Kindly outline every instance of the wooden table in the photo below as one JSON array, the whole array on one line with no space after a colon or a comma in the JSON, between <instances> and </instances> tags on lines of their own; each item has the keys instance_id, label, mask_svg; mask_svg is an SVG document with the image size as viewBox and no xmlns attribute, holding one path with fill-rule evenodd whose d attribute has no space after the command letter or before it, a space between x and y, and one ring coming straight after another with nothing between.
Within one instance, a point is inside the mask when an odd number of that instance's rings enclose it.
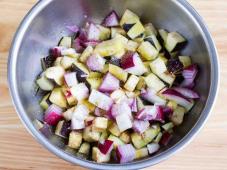
<instances>
[{"instance_id":1,"label":"wooden table","mask_svg":"<svg viewBox=\"0 0 227 170\"><path fill-rule=\"evenodd\" d=\"M58 158L49 152L36 142L30 134L26 130L20 121L13 107L9 94L7 82L7 58L9 49L13 35L20 22L29 9L35 4L36 0L0 0L0 76L0 170L22 170L39 169L52 170L59 169L75 169L79 170L85 169L78 166L74 166ZM208 25L214 38L218 49L221 66L221 85L217 103L216 104L211 117L201 132L189 146L168 160L148 169L163 170L205 170L227 170L227 112L226 114L227 107L226 101L227 101L227 72L227 0L190 0L189 2L194 6L203 17Z\"/></svg>"}]
</instances>

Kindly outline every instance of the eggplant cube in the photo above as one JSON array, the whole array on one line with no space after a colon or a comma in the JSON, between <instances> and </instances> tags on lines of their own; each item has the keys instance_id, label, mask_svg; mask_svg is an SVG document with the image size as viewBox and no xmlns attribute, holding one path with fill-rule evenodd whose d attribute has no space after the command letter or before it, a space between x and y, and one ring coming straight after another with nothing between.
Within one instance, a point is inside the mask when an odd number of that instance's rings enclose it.
<instances>
[{"instance_id":1,"label":"eggplant cube","mask_svg":"<svg viewBox=\"0 0 227 170\"><path fill-rule=\"evenodd\" d=\"M110 158L110 154L105 154L107 155L102 154L98 148L97 147L93 147L92 150L92 160L96 161L98 163L102 163L109 162Z\"/></svg>"},{"instance_id":2,"label":"eggplant cube","mask_svg":"<svg viewBox=\"0 0 227 170\"><path fill-rule=\"evenodd\" d=\"M137 50L141 55L142 59L145 60L153 60L157 57L159 53L154 46L150 43L146 41L147 42L142 42L138 49Z\"/></svg>"},{"instance_id":3,"label":"eggplant cube","mask_svg":"<svg viewBox=\"0 0 227 170\"><path fill-rule=\"evenodd\" d=\"M101 133L100 135L100 132L98 132L92 131L92 127L90 126L89 126L85 128L83 132L83 139L88 142L95 142L99 141L100 137Z\"/></svg>"},{"instance_id":4,"label":"eggplant cube","mask_svg":"<svg viewBox=\"0 0 227 170\"><path fill-rule=\"evenodd\" d=\"M132 26L127 33L127 34L131 39L135 39L136 38L142 34L143 34L145 30L141 22L140 21L136 21L138 22Z\"/></svg>"},{"instance_id":5,"label":"eggplant cube","mask_svg":"<svg viewBox=\"0 0 227 170\"><path fill-rule=\"evenodd\" d=\"M67 106L67 102L65 97L61 88L57 88L53 89L50 95L49 99L52 103L57 105L62 108L66 108Z\"/></svg>"},{"instance_id":6,"label":"eggplant cube","mask_svg":"<svg viewBox=\"0 0 227 170\"><path fill-rule=\"evenodd\" d=\"M170 119L171 119L171 121L175 124L173 125L177 125L177 126L181 124L182 124L184 116L184 115L186 112L186 110L182 107L179 106L177 107L176 108L173 113L173 114Z\"/></svg>"},{"instance_id":7,"label":"eggplant cube","mask_svg":"<svg viewBox=\"0 0 227 170\"><path fill-rule=\"evenodd\" d=\"M132 128L132 123L128 114L126 114L122 113L122 114L117 116L116 119L117 124L120 131L121 132L122 132L128 129Z\"/></svg>"},{"instance_id":8,"label":"eggplant cube","mask_svg":"<svg viewBox=\"0 0 227 170\"><path fill-rule=\"evenodd\" d=\"M62 38L59 43L59 46L64 46L62 47L70 48L72 45L72 37L65 36L67 37L62 37Z\"/></svg>"},{"instance_id":9,"label":"eggplant cube","mask_svg":"<svg viewBox=\"0 0 227 170\"><path fill-rule=\"evenodd\" d=\"M187 40L178 33L176 32L170 32L172 33L168 33L168 34L165 45L166 49L170 52L171 52L175 49L177 45L182 43L186 41Z\"/></svg>"},{"instance_id":10,"label":"eggplant cube","mask_svg":"<svg viewBox=\"0 0 227 170\"><path fill-rule=\"evenodd\" d=\"M166 72L158 75L160 79L161 79L165 82L169 84L170 88L174 82L176 78L176 76L175 75L168 72Z\"/></svg>"},{"instance_id":11,"label":"eggplant cube","mask_svg":"<svg viewBox=\"0 0 227 170\"><path fill-rule=\"evenodd\" d=\"M72 65L76 60L76 59L71 57L65 56L64 56L61 61L61 66L65 69L67 69L71 67Z\"/></svg>"},{"instance_id":12,"label":"eggplant cube","mask_svg":"<svg viewBox=\"0 0 227 170\"><path fill-rule=\"evenodd\" d=\"M56 67L49 67L45 72L45 76L49 79L53 79L59 86L60 84L60 86L64 84L64 77L65 71L63 67L59 66L54 66Z\"/></svg>"},{"instance_id":13,"label":"eggplant cube","mask_svg":"<svg viewBox=\"0 0 227 170\"><path fill-rule=\"evenodd\" d=\"M185 68L191 65L192 64L191 59L189 56L179 56L179 58L180 62L184 65L184 69Z\"/></svg>"},{"instance_id":14,"label":"eggplant cube","mask_svg":"<svg viewBox=\"0 0 227 170\"><path fill-rule=\"evenodd\" d=\"M136 51L139 46L139 43L135 42L136 41L129 40L125 48L129 51L137 52Z\"/></svg>"},{"instance_id":15,"label":"eggplant cube","mask_svg":"<svg viewBox=\"0 0 227 170\"><path fill-rule=\"evenodd\" d=\"M120 80L124 82L127 80L128 74L128 73L121 68L115 65L111 64L109 64L109 72L113 75Z\"/></svg>"},{"instance_id":16,"label":"eggplant cube","mask_svg":"<svg viewBox=\"0 0 227 170\"><path fill-rule=\"evenodd\" d=\"M160 58L158 58L156 59L150 63L150 67L153 73L156 73L154 74L159 75L167 71L167 68L164 61Z\"/></svg>"},{"instance_id":17,"label":"eggplant cube","mask_svg":"<svg viewBox=\"0 0 227 170\"><path fill-rule=\"evenodd\" d=\"M109 131L110 132L114 135L118 137L118 135L119 137L121 133L119 129L117 124L115 122L113 123L112 124L108 129Z\"/></svg>"},{"instance_id":18,"label":"eggplant cube","mask_svg":"<svg viewBox=\"0 0 227 170\"><path fill-rule=\"evenodd\" d=\"M40 105L45 111L49 106L48 100L50 99L48 99L50 95L50 93L48 93L48 94L44 96L40 102Z\"/></svg>"},{"instance_id":19,"label":"eggplant cube","mask_svg":"<svg viewBox=\"0 0 227 170\"><path fill-rule=\"evenodd\" d=\"M90 149L90 144L87 142L83 142L85 143L82 143L78 152L79 153L83 154L87 156L89 155Z\"/></svg>"},{"instance_id":20,"label":"eggplant cube","mask_svg":"<svg viewBox=\"0 0 227 170\"><path fill-rule=\"evenodd\" d=\"M82 133L73 131L69 134L69 138L68 145L70 148L77 149L79 148L82 142Z\"/></svg>"},{"instance_id":21,"label":"eggplant cube","mask_svg":"<svg viewBox=\"0 0 227 170\"><path fill-rule=\"evenodd\" d=\"M153 89L158 92L158 91L162 90L165 86L165 85L157 76L152 73L149 74L149 75L145 77L145 81L147 86Z\"/></svg>"},{"instance_id":22,"label":"eggplant cube","mask_svg":"<svg viewBox=\"0 0 227 170\"><path fill-rule=\"evenodd\" d=\"M98 53L100 55L104 57L109 56L111 56L117 53L123 49L124 49L123 43L122 43L120 39L116 38L113 39L105 41L102 42L95 47L94 52L94 53Z\"/></svg>"},{"instance_id":23,"label":"eggplant cube","mask_svg":"<svg viewBox=\"0 0 227 170\"><path fill-rule=\"evenodd\" d=\"M122 34L121 35L125 36L126 34L125 30L119 27L111 27L111 38L116 38L114 37L118 34Z\"/></svg>"},{"instance_id":24,"label":"eggplant cube","mask_svg":"<svg viewBox=\"0 0 227 170\"><path fill-rule=\"evenodd\" d=\"M75 107L71 107L73 108L70 108L64 112L63 112L62 116L63 114L64 119L69 120L67 121L71 120L75 109Z\"/></svg>"},{"instance_id":25,"label":"eggplant cube","mask_svg":"<svg viewBox=\"0 0 227 170\"><path fill-rule=\"evenodd\" d=\"M54 86L53 82L52 82L45 77L46 76L41 76L40 78L36 80L36 82L40 89L44 90L45 91L51 91L54 87Z\"/></svg>"},{"instance_id":26,"label":"eggplant cube","mask_svg":"<svg viewBox=\"0 0 227 170\"><path fill-rule=\"evenodd\" d=\"M157 36L157 31L153 24L151 23L149 23L144 26L145 28L145 33L146 37L149 36L153 35Z\"/></svg>"},{"instance_id":27,"label":"eggplant cube","mask_svg":"<svg viewBox=\"0 0 227 170\"><path fill-rule=\"evenodd\" d=\"M137 150L136 149L136 154L135 159L140 159L148 156L149 154L148 153L148 149L145 147Z\"/></svg>"},{"instance_id":28,"label":"eggplant cube","mask_svg":"<svg viewBox=\"0 0 227 170\"><path fill-rule=\"evenodd\" d=\"M124 86L125 89L132 92L133 91L134 91L139 81L139 77L135 76L136 75L131 75L127 81Z\"/></svg>"},{"instance_id":29,"label":"eggplant cube","mask_svg":"<svg viewBox=\"0 0 227 170\"><path fill-rule=\"evenodd\" d=\"M80 62L85 63L90 55L91 55L93 51L93 47L91 46L86 46L88 47L84 50L79 59Z\"/></svg>"},{"instance_id":30,"label":"eggplant cube","mask_svg":"<svg viewBox=\"0 0 227 170\"><path fill-rule=\"evenodd\" d=\"M120 25L123 26L125 24L134 24L139 21L139 17L134 13L131 11L127 9L126 10L123 15L120 21Z\"/></svg>"},{"instance_id":31,"label":"eggplant cube","mask_svg":"<svg viewBox=\"0 0 227 170\"><path fill-rule=\"evenodd\" d=\"M125 143L130 143L131 141L130 133L128 131L124 131L123 134L122 132L119 138Z\"/></svg>"},{"instance_id":32,"label":"eggplant cube","mask_svg":"<svg viewBox=\"0 0 227 170\"><path fill-rule=\"evenodd\" d=\"M113 135L110 135L108 138L108 140L110 140L114 142L114 149L118 148L117 147L117 146L126 144L122 141L122 140L117 137Z\"/></svg>"},{"instance_id":33,"label":"eggplant cube","mask_svg":"<svg viewBox=\"0 0 227 170\"><path fill-rule=\"evenodd\" d=\"M93 122L92 129L93 131L102 132L107 129L108 119L103 117L96 117Z\"/></svg>"}]
</instances>

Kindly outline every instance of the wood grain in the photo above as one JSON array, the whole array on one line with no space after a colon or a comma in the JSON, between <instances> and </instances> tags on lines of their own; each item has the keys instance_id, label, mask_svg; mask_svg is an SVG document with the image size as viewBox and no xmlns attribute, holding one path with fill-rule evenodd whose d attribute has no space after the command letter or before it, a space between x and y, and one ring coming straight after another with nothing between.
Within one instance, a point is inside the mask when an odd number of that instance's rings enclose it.
<instances>
[{"instance_id":1,"label":"wood grain","mask_svg":"<svg viewBox=\"0 0 227 170\"><path fill-rule=\"evenodd\" d=\"M14 109L9 95L7 81L7 60L8 52L13 35L20 22L29 9L35 4L36 0L0 0L0 76L0 170L37 170L45 169L50 170L61 169L68 170L75 169L80 170L85 169L78 166L74 166L58 158L49 152L36 142L26 130L20 121ZM146 169L165 170L189 170L193 169L198 170L226 170L227 164L227 135L226 137L227 127L226 123L227 117L226 111L227 109L227 105L225 102L227 98L227 50L226 46L227 42L227 5L226 0L191 0L189 1L203 17L211 31L218 49L221 68L221 82L219 96L211 117L208 122L200 133L191 144L171 158L151 168L152 167Z\"/></svg>"}]
</instances>

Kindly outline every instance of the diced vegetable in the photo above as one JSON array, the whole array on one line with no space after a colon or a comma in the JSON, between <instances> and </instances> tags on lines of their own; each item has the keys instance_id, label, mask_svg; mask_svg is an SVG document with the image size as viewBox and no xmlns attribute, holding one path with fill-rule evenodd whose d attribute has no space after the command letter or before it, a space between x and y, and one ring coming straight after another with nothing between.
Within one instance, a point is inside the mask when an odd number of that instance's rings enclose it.
<instances>
[{"instance_id":1,"label":"diced vegetable","mask_svg":"<svg viewBox=\"0 0 227 170\"><path fill-rule=\"evenodd\" d=\"M61 66L65 69L69 69L76 60L76 59L71 57L65 56L64 56L61 61Z\"/></svg>"},{"instance_id":2,"label":"diced vegetable","mask_svg":"<svg viewBox=\"0 0 227 170\"><path fill-rule=\"evenodd\" d=\"M158 52L154 46L150 43L146 41L144 43L143 41L137 50L141 55L142 59L145 60L153 60L158 56Z\"/></svg>"},{"instance_id":3,"label":"diced vegetable","mask_svg":"<svg viewBox=\"0 0 227 170\"><path fill-rule=\"evenodd\" d=\"M88 77L87 79L86 77L86 81L88 82L92 89L98 89L102 83L102 78L95 77L93 78Z\"/></svg>"},{"instance_id":4,"label":"diced vegetable","mask_svg":"<svg viewBox=\"0 0 227 170\"><path fill-rule=\"evenodd\" d=\"M166 131L168 131L174 127L174 124L172 122L168 122L170 123L167 123L163 125L162 124L162 128Z\"/></svg>"},{"instance_id":5,"label":"diced vegetable","mask_svg":"<svg viewBox=\"0 0 227 170\"><path fill-rule=\"evenodd\" d=\"M52 125L57 125L57 124L62 118L62 109L56 105L52 104L52 106L51 104L45 112L44 119L44 120L47 124Z\"/></svg>"},{"instance_id":6,"label":"diced vegetable","mask_svg":"<svg viewBox=\"0 0 227 170\"><path fill-rule=\"evenodd\" d=\"M110 12L103 21L102 24L103 25L107 27L109 27L118 26L119 24L119 18L116 12L114 10Z\"/></svg>"},{"instance_id":7,"label":"diced vegetable","mask_svg":"<svg viewBox=\"0 0 227 170\"><path fill-rule=\"evenodd\" d=\"M131 141L131 139L129 131L124 131L124 133L123 131L119 137L120 139L121 140L125 143L130 143Z\"/></svg>"},{"instance_id":8,"label":"diced vegetable","mask_svg":"<svg viewBox=\"0 0 227 170\"><path fill-rule=\"evenodd\" d=\"M117 147L117 146L124 145L124 142L122 141L117 137L113 135L110 135L108 138L108 140L110 140L114 142L114 149L118 148Z\"/></svg>"},{"instance_id":9,"label":"diced vegetable","mask_svg":"<svg viewBox=\"0 0 227 170\"><path fill-rule=\"evenodd\" d=\"M139 46L139 43L131 40L130 39L127 43L126 47L125 48L129 51L137 52L136 51Z\"/></svg>"},{"instance_id":10,"label":"diced vegetable","mask_svg":"<svg viewBox=\"0 0 227 170\"><path fill-rule=\"evenodd\" d=\"M110 158L110 154L106 154L106 155L101 153L101 152L97 147L93 147L92 150L92 160L96 161L98 163L102 163L109 162Z\"/></svg>"},{"instance_id":11,"label":"diced vegetable","mask_svg":"<svg viewBox=\"0 0 227 170\"><path fill-rule=\"evenodd\" d=\"M72 116L75 109L75 107L71 107L73 108L70 108L64 112L63 112L62 116L63 114L64 119L68 120L69 122L72 118Z\"/></svg>"},{"instance_id":12,"label":"diced vegetable","mask_svg":"<svg viewBox=\"0 0 227 170\"><path fill-rule=\"evenodd\" d=\"M122 132L128 129L132 128L132 123L130 119L130 116L128 114L122 113L124 114L121 114L117 116L116 117L116 121L119 128L120 132Z\"/></svg>"},{"instance_id":13,"label":"diced vegetable","mask_svg":"<svg viewBox=\"0 0 227 170\"><path fill-rule=\"evenodd\" d=\"M88 58L86 62L87 65L90 70L95 71L102 71L104 68L105 63L105 59L97 54L94 54L89 57Z\"/></svg>"},{"instance_id":14,"label":"diced vegetable","mask_svg":"<svg viewBox=\"0 0 227 170\"><path fill-rule=\"evenodd\" d=\"M176 47L178 45L185 42L186 40L185 38L178 33L176 32L170 32L172 33L168 33L165 45L166 49L170 52L172 52Z\"/></svg>"},{"instance_id":15,"label":"diced vegetable","mask_svg":"<svg viewBox=\"0 0 227 170\"><path fill-rule=\"evenodd\" d=\"M60 40L59 45L60 46L67 47L65 48L70 48L72 44L72 37L66 37L68 36L64 37Z\"/></svg>"},{"instance_id":16,"label":"diced vegetable","mask_svg":"<svg viewBox=\"0 0 227 170\"><path fill-rule=\"evenodd\" d=\"M131 161L135 159L135 157L136 153L134 148L131 144L128 144L124 145L118 146L116 152L117 152L117 156L121 164L122 163L126 163Z\"/></svg>"},{"instance_id":17,"label":"diced vegetable","mask_svg":"<svg viewBox=\"0 0 227 170\"><path fill-rule=\"evenodd\" d=\"M199 97L199 95L194 91L190 89L178 87L177 87L173 88L173 89L182 95L187 98L196 99L200 98Z\"/></svg>"},{"instance_id":18,"label":"diced vegetable","mask_svg":"<svg viewBox=\"0 0 227 170\"><path fill-rule=\"evenodd\" d=\"M134 120L133 125L133 127L134 131L140 133L140 134L145 132L148 128L150 124L149 123L148 121Z\"/></svg>"},{"instance_id":19,"label":"diced vegetable","mask_svg":"<svg viewBox=\"0 0 227 170\"><path fill-rule=\"evenodd\" d=\"M145 33L146 37L149 36L153 35L157 36L157 31L153 24L151 23L149 23L144 26L145 28Z\"/></svg>"},{"instance_id":20,"label":"diced vegetable","mask_svg":"<svg viewBox=\"0 0 227 170\"><path fill-rule=\"evenodd\" d=\"M134 13L131 11L127 9L126 10L123 15L120 21L120 25L123 26L125 24L134 24L139 21L139 17Z\"/></svg>"},{"instance_id":21,"label":"diced vegetable","mask_svg":"<svg viewBox=\"0 0 227 170\"><path fill-rule=\"evenodd\" d=\"M93 47L91 46L87 46L87 47L83 52L80 57L79 60L84 63L87 61L88 57L92 55L93 49Z\"/></svg>"},{"instance_id":22,"label":"diced vegetable","mask_svg":"<svg viewBox=\"0 0 227 170\"><path fill-rule=\"evenodd\" d=\"M163 93L162 91L162 95L166 97L168 100L172 100L176 102L178 104L186 108L187 111L189 111L192 107L194 104L193 102L186 98L182 95L176 91L172 89L169 89L165 90Z\"/></svg>"},{"instance_id":23,"label":"diced vegetable","mask_svg":"<svg viewBox=\"0 0 227 170\"><path fill-rule=\"evenodd\" d=\"M136 154L135 159L140 159L148 156L148 150L145 146L145 148L143 148L136 150Z\"/></svg>"},{"instance_id":24,"label":"diced vegetable","mask_svg":"<svg viewBox=\"0 0 227 170\"><path fill-rule=\"evenodd\" d=\"M75 149L79 149L80 146L82 142L82 133L74 131L70 132L69 136L69 140L68 145L69 147Z\"/></svg>"},{"instance_id":25,"label":"diced vegetable","mask_svg":"<svg viewBox=\"0 0 227 170\"><path fill-rule=\"evenodd\" d=\"M149 154L153 154L158 151L160 147L159 144L155 143L150 143L152 144L148 144L147 147Z\"/></svg>"},{"instance_id":26,"label":"diced vegetable","mask_svg":"<svg viewBox=\"0 0 227 170\"><path fill-rule=\"evenodd\" d=\"M125 30L119 27L111 27L111 38L116 38L114 37L118 34L124 35L125 37L126 33Z\"/></svg>"},{"instance_id":27,"label":"diced vegetable","mask_svg":"<svg viewBox=\"0 0 227 170\"><path fill-rule=\"evenodd\" d=\"M103 93L100 92L93 89L91 92L90 96L89 97L89 102L102 109L108 111L110 109L113 104L113 100L109 97Z\"/></svg>"},{"instance_id":28,"label":"diced vegetable","mask_svg":"<svg viewBox=\"0 0 227 170\"><path fill-rule=\"evenodd\" d=\"M150 63L150 67L153 73L156 73L154 74L158 75L162 74L167 71L167 68L164 61L159 57L158 58Z\"/></svg>"},{"instance_id":29,"label":"diced vegetable","mask_svg":"<svg viewBox=\"0 0 227 170\"><path fill-rule=\"evenodd\" d=\"M66 108L67 106L66 98L65 97L63 93L61 88L54 88L51 93L49 98L50 102L52 102L54 104L58 105L59 107Z\"/></svg>"},{"instance_id":30,"label":"diced vegetable","mask_svg":"<svg viewBox=\"0 0 227 170\"><path fill-rule=\"evenodd\" d=\"M120 104L114 104L111 109L111 113L114 118L115 118L119 115L125 114L129 116L130 117L132 116L131 109L128 104L129 103L123 102L118 103Z\"/></svg>"},{"instance_id":31,"label":"diced vegetable","mask_svg":"<svg viewBox=\"0 0 227 170\"><path fill-rule=\"evenodd\" d=\"M143 34L145 30L141 22L139 21L137 21L129 30L127 33L127 34L131 39L135 39L136 38L142 34Z\"/></svg>"},{"instance_id":32,"label":"diced vegetable","mask_svg":"<svg viewBox=\"0 0 227 170\"><path fill-rule=\"evenodd\" d=\"M102 154L107 155L105 154L110 154L111 150L112 152L113 146L113 141L109 140L105 140L103 143L99 143L98 146L99 149Z\"/></svg>"},{"instance_id":33,"label":"diced vegetable","mask_svg":"<svg viewBox=\"0 0 227 170\"><path fill-rule=\"evenodd\" d=\"M64 79L68 87L71 87L77 84L78 82L77 77L76 73L77 74L76 72L69 72L71 73L67 73L64 75Z\"/></svg>"},{"instance_id":34,"label":"diced vegetable","mask_svg":"<svg viewBox=\"0 0 227 170\"><path fill-rule=\"evenodd\" d=\"M92 129L93 131L102 132L107 129L107 127L108 119L103 117L96 117L93 122L92 127Z\"/></svg>"},{"instance_id":35,"label":"diced vegetable","mask_svg":"<svg viewBox=\"0 0 227 170\"><path fill-rule=\"evenodd\" d=\"M160 143L165 146L167 146L167 145L170 141L172 137L172 135L168 132L164 132L161 139Z\"/></svg>"},{"instance_id":36,"label":"diced vegetable","mask_svg":"<svg viewBox=\"0 0 227 170\"><path fill-rule=\"evenodd\" d=\"M45 75L48 79L52 79L59 85L63 85L64 81L64 76L65 72L64 68L63 68L60 66L56 66L54 67L50 67L45 71Z\"/></svg>"},{"instance_id":37,"label":"diced vegetable","mask_svg":"<svg viewBox=\"0 0 227 170\"><path fill-rule=\"evenodd\" d=\"M185 68L191 65L192 64L191 59L189 56L179 56L179 59L182 64L183 64L184 68Z\"/></svg>"},{"instance_id":38,"label":"diced vegetable","mask_svg":"<svg viewBox=\"0 0 227 170\"><path fill-rule=\"evenodd\" d=\"M131 74L137 75L138 76L142 75L147 72L147 69L144 65L138 54L139 53L134 53L133 58L133 62L134 66L132 67L130 67L124 70Z\"/></svg>"},{"instance_id":39,"label":"diced vegetable","mask_svg":"<svg viewBox=\"0 0 227 170\"><path fill-rule=\"evenodd\" d=\"M120 39L116 38L115 39L104 41L97 45L94 50L94 53L97 53L104 57L113 55L117 53L123 49L124 48L122 43Z\"/></svg>"},{"instance_id":40,"label":"diced vegetable","mask_svg":"<svg viewBox=\"0 0 227 170\"><path fill-rule=\"evenodd\" d=\"M94 24L94 23L90 22L86 24L86 28L84 29L86 29L87 39L90 40L99 40L100 32L99 28Z\"/></svg>"},{"instance_id":41,"label":"diced vegetable","mask_svg":"<svg viewBox=\"0 0 227 170\"><path fill-rule=\"evenodd\" d=\"M117 124L116 123L112 123L111 127L110 125L108 129L109 131L109 133L110 131L113 135L118 136L121 134L120 129L119 129Z\"/></svg>"},{"instance_id":42,"label":"diced vegetable","mask_svg":"<svg viewBox=\"0 0 227 170\"><path fill-rule=\"evenodd\" d=\"M164 105L166 104L166 100L156 94L156 92L151 88L147 88L146 90L142 90L141 95L142 98L154 104L160 105Z\"/></svg>"},{"instance_id":43,"label":"diced vegetable","mask_svg":"<svg viewBox=\"0 0 227 170\"><path fill-rule=\"evenodd\" d=\"M39 87L40 88L45 91L51 91L54 87L54 83L50 80L48 80L45 76L41 76L40 78L36 80L36 82Z\"/></svg>"},{"instance_id":44,"label":"diced vegetable","mask_svg":"<svg viewBox=\"0 0 227 170\"><path fill-rule=\"evenodd\" d=\"M73 96L79 101L81 101L87 98L88 98L89 94L89 91L87 87L84 83L80 83L72 87L71 88L70 90Z\"/></svg>"},{"instance_id":45,"label":"diced vegetable","mask_svg":"<svg viewBox=\"0 0 227 170\"><path fill-rule=\"evenodd\" d=\"M78 149L78 153L83 154L87 156L89 155L90 151L90 147L91 147L89 143L87 142L83 142L81 145L79 151Z\"/></svg>"},{"instance_id":46,"label":"diced vegetable","mask_svg":"<svg viewBox=\"0 0 227 170\"><path fill-rule=\"evenodd\" d=\"M48 94L44 96L40 102L40 106L45 110L49 107L50 104L49 99L50 93L48 93Z\"/></svg>"},{"instance_id":47,"label":"diced vegetable","mask_svg":"<svg viewBox=\"0 0 227 170\"><path fill-rule=\"evenodd\" d=\"M158 30L159 34L164 42L165 43L166 43L168 35L168 32L167 31L163 29L160 29Z\"/></svg>"},{"instance_id":48,"label":"diced vegetable","mask_svg":"<svg viewBox=\"0 0 227 170\"><path fill-rule=\"evenodd\" d=\"M145 80L146 84L148 87L153 89L158 92L158 91L162 90L165 86L165 85L157 76L152 73L149 74L149 75L145 77Z\"/></svg>"},{"instance_id":49,"label":"diced vegetable","mask_svg":"<svg viewBox=\"0 0 227 170\"><path fill-rule=\"evenodd\" d=\"M56 127L55 134L61 137L66 138L67 138L70 132L70 122L67 122L63 120L61 121L59 121Z\"/></svg>"},{"instance_id":50,"label":"diced vegetable","mask_svg":"<svg viewBox=\"0 0 227 170\"><path fill-rule=\"evenodd\" d=\"M156 36L155 35L151 35L149 36L148 36L143 40L147 41L152 44L153 48L154 46L158 52L161 51L162 47L159 42Z\"/></svg>"},{"instance_id":51,"label":"diced vegetable","mask_svg":"<svg viewBox=\"0 0 227 170\"><path fill-rule=\"evenodd\" d=\"M159 143L162 137L162 132L159 132L159 133L156 137L153 142L155 143Z\"/></svg>"},{"instance_id":52,"label":"diced vegetable","mask_svg":"<svg viewBox=\"0 0 227 170\"><path fill-rule=\"evenodd\" d=\"M175 124L173 125L178 125L182 124L184 116L184 115L186 112L186 110L182 107L178 106L174 111L170 119L171 119L171 121Z\"/></svg>"},{"instance_id":53,"label":"diced vegetable","mask_svg":"<svg viewBox=\"0 0 227 170\"><path fill-rule=\"evenodd\" d=\"M180 86L182 87L193 88L194 86L194 82L198 72L198 66L195 64L192 65L188 67L183 70L182 74L184 78L184 80L181 84Z\"/></svg>"},{"instance_id":54,"label":"diced vegetable","mask_svg":"<svg viewBox=\"0 0 227 170\"><path fill-rule=\"evenodd\" d=\"M99 91L104 92L110 93L114 91L115 90L119 89L120 85L120 81L110 73L107 73L103 79L103 80L99 88Z\"/></svg>"},{"instance_id":55,"label":"diced vegetable","mask_svg":"<svg viewBox=\"0 0 227 170\"><path fill-rule=\"evenodd\" d=\"M111 64L109 64L109 72L113 75L120 80L124 82L127 80L128 74L128 73L123 70L123 69L115 65Z\"/></svg>"},{"instance_id":56,"label":"diced vegetable","mask_svg":"<svg viewBox=\"0 0 227 170\"><path fill-rule=\"evenodd\" d=\"M100 132L98 132L92 131L92 130L91 126L86 127L83 131L83 137L84 141L89 142L95 142L99 141L100 137Z\"/></svg>"},{"instance_id":57,"label":"diced vegetable","mask_svg":"<svg viewBox=\"0 0 227 170\"><path fill-rule=\"evenodd\" d=\"M128 90L129 91L134 91L136 87L137 83L138 85L139 79L137 76L133 75L131 75L128 79L124 86L124 88Z\"/></svg>"},{"instance_id":58,"label":"diced vegetable","mask_svg":"<svg viewBox=\"0 0 227 170\"><path fill-rule=\"evenodd\" d=\"M106 40L110 38L111 33L110 29L101 25L96 25L99 29L100 33L99 38L101 41Z\"/></svg>"}]
</instances>

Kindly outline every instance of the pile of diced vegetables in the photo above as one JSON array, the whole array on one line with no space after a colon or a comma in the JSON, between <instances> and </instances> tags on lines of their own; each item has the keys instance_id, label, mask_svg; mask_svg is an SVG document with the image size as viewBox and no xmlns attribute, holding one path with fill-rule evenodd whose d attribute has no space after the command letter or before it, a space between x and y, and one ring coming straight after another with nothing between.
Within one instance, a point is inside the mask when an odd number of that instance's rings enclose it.
<instances>
[{"instance_id":1,"label":"pile of diced vegetables","mask_svg":"<svg viewBox=\"0 0 227 170\"><path fill-rule=\"evenodd\" d=\"M45 110L43 120L36 120L39 130L47 137L54 128L55 134L63 138L67 141L67 146L77 151L77 155L90 159L100 163L105 162L116 161L120 163L124 163L143 158L153 154L158 151L161 146L166 146L173 136L173 128L182 124L184 116L194 106L194 100L199 98L199 95L191 89L195 86L195 79L198 72L198 68L196 64L192 64L189 56L181 56L180 51L186 44L186 40L183 36L176 32L168 32L162 28L158 30L150 23L143 25L137 15L130 10L126 10L120 19L114 10L103 20L102 24L96 24L89 21L82 29L74 25L66 27L75 35L71 37L66 36L61 39L58 45L50 50L50 55L42 59L43 72L39 76L36 82L40 90L47 92L39 104Z\"/></svg>"}]
</instances>

